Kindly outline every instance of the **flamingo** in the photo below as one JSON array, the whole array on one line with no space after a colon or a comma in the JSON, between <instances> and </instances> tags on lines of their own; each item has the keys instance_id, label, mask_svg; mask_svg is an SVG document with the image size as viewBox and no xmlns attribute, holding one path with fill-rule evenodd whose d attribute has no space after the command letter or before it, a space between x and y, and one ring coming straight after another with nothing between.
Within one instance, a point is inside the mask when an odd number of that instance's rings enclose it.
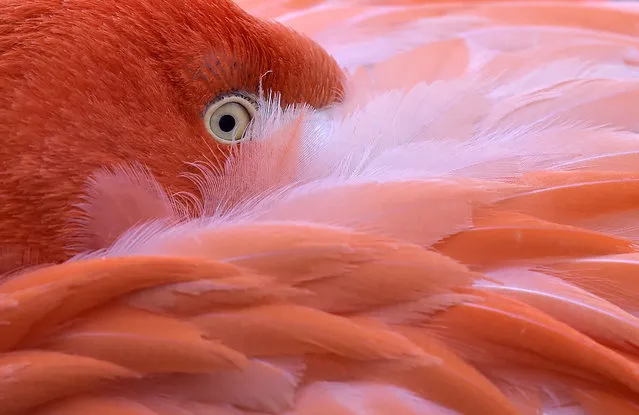
<instances>
[{"instance_id":1,"label":"flamingo","mask_svg":"<svg viewBox=\"0 0 639 415\"><path fill-rule=\"evenodd\" d=\"M281 415L523 414L580 415L639 414L639 120L639 5L631 2L580 1L298 0L155 0L0 0L0 248L0 413L8 415Z\"/></svg>"}]
</instances>

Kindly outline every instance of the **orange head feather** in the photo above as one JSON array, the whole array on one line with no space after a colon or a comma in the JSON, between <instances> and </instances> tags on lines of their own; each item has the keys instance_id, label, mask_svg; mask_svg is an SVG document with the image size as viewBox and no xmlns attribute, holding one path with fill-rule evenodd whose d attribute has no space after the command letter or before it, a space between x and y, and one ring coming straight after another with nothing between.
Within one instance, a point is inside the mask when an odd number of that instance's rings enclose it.
<instances>
[{"instance_id":1,"label":"orange head feather","mask_svg":"<svg viewBox=\"0 0 639 415\"><path fill-rule=\"evenodd\" d=\"M65 245L70 235L69 223L78 214L73 205L79 202L88 178L100 167L138 162L148 166L160 183L170 191L194 191L194 184L180 175L189 167L185 163L205 160L222 160L229 147L212 139L202 119L207 105L224 94L235 92L257 94L260 88L282 94L282 104L305 103L318 108L329 105L342 95L342 73L334 60L312 41L278 24L259 20L249 15L228 0L191 0L185 3L166 0L123 0L115 2L96 0L30 0L5 0L0 5L0 133L3 141L0 151L0 242L2 246L21 246L35 252L41 260L58 261L66 258Z\"/></svg>"}]
</instances>

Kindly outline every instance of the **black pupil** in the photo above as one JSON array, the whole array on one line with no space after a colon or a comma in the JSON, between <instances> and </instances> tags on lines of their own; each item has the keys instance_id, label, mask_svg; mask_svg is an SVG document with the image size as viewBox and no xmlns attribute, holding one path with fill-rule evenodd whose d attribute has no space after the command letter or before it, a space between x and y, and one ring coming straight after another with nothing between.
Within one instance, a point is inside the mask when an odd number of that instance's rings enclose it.
<instances>
[{"instance_id":1,"label":"black pupil","mask_svg":"<svg viewBox=\"0 0 639 415\"><path fill-rule=\"evenodd\" d=\"M223 115L219 120L219 127L222 131L227 133L232 131L235 128L236 122L235 118L231 115L226 114L228 115Z\"/></svg>"}]
</instances>

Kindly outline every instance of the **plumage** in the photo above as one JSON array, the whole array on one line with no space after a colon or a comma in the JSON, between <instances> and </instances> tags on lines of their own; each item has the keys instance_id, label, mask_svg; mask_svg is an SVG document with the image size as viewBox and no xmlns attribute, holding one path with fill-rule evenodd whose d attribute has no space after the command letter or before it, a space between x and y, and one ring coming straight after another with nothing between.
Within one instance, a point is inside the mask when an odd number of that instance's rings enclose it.
<instances>
[{"instance_id":1,"label":"plumage","mask_svg":"<svg viewBox=\"0 0 639 415\"><path fill-rule=\"evenodd\" d=\"M168 415L517 414L582 415L639 414L639 310L638 153L639 6L631 2L370 0L237 0L246 13L227 2L129 0L116 3L1 0L0 9L1 136L4 143L0 184L0 242L6 253L0 281L0 409L8 415L141 414ZM240 145L221 144L208 136L201 120L207 103L234 82L256 94L258 107ZM217 59L228 67L212 76L205 64ZM194 85L181 75L189 69L200 75ZM39 195L63 195L55 204Z\"/></svg>"},{"instance_id":2,"label":"plumage","mask_svg":"<svg viewBox=\"0 0 639 415\"><path fill-rule=\"evenodd\" d=\"M223 157L229 149L210 139L200 118L207 104L222 94L235 91L257 94L260 88L282 93L284 103L302 102L318 107L328 105L338 97L342 88L342 75L335 61L314 43L282 26L253 18L228 0L189 1L188 8L172 0L109 2L98 1L4 0L0 3L0 94L1 178L0 236L6 247L16 250L28 249L42 261L61 261L87 247L76 236L82 229L82 212L73 206L81 202L87 180L96 170L139 163L147 167L158 181L172 192L197 190L183 174L189 172L188 163Z\"/></svg>"}]
</instances>

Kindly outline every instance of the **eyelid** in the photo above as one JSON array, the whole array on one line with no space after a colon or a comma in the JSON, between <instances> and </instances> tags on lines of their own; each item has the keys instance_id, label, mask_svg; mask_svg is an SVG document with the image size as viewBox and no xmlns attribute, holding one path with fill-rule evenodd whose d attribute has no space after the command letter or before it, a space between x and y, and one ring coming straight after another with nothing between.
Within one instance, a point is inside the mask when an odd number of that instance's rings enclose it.
<instances>
[{"instance_id":1,"label":"eyelid","mask_svg":"<svg viewBox=\"0 0 639 415\"><path fill-rule=\"evenodd\" d=\"M244 99L248 101L257 109L259 100L257 96L248 92L240 90L231 91L219 94L208 103L200 114L203 118L210 107L223 100L232 97L239 97Z\"/></svg>"}]
</instances>

